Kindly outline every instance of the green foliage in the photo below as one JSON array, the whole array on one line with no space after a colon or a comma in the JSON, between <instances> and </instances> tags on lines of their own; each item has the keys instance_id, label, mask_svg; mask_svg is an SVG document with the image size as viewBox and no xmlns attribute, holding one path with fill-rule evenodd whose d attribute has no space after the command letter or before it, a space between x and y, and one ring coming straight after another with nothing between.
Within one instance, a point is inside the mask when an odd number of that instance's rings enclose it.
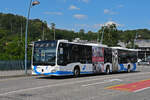
<instances>
[{"instance_id":1,"label":"green foliage","mask_svg":"<svg viewBox=\"0 0 150 100\"><path fill-rule=\"evenodd\" d=\"M113 24L111 25L102 27L99 31L100 35L101 38L103 33L103 42L102 40L103 44L105 44L109 46L117 46L117 45L119 38L119 32L118 34L119 31L117 29L115 24Z\"/></svg>"},{"instance_id":2,"label":"green foliage","mask_svg":"<svg viewBox=\"0 0 150 100\"><path fill-rule=\"evenodd\" d=\"M89 32L85 34L85 38L83 39L90 41L97 41L97 33L91 32L93 31L87 31Z\"/></svg>"},{"instance_id":3,"label":"green foliage","mask_svg":"<svg viewBox=\"0 0 150 100\"><path fill-rule=\"evenodd\" d=\"M21 16L10 14L6 14L0 13L0 48L1 46L0 53L0 60L23 60L24 58L24 47L25 30L26 18L25 18ZM29 23L28 39L28 43L29 45L32 41L36 41L42 37L43 27L44 27L46 33L49 28L48 28L46 23L38 19L33 19L35 20L30 20ZM31 59L31 49L28 45L28 59ZM22 36L21 34L22 32Z\"/></svg>"},{"instance_id":4,"label":"green foliage","mask_svg":"<svg viewBox=\"0 0 150 100\"><path fill-rule=\"evenodd\" d=\"M99 43L102 36L103 31L104 33L103 45L104 44L105 44L109 46L117 46L118 41L121 41L125 43L128 48L133 48L134 44L134 40L137 32L138 34L138 39L150 39L150 30L146 29L130 30L123 31L119 30L117 30L117 26L114 24L107 26L103 27L97 32L88 31L87 34L84 29L80 29L80 31L78 32L71 31L67 30L57 29L55 23L51 23L52 28L49 28L46 21L42 21L38 19L32 19L34 20L29 20L28 39L28 43L29 45L30 44L34 41L41 40L53 40L54 38L54 29L55 27L56 39L56 40L61 39L65 39L71 41L75 39L75 38L79 38L83 40L93 41L97 41L98 39ZM0 60L24 60L25 45L24 40L25 42L25 33L26 19L25 17L11 14L6 14L0 13ZM28 59L30 60L31 58L31 47L28 45Z\"/></svg>"}]
</instances>

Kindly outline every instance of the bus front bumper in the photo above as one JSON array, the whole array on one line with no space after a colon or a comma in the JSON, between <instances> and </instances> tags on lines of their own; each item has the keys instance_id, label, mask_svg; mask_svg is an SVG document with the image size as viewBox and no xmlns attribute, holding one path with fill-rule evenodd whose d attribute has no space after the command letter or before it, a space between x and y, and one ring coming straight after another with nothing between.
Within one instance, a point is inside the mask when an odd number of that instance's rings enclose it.
<instances>
[{"instance_id":1,"label":"bus front bumper","mask_svg":"<svg viewBox=\"0 0 150 100\"><path fill-rule=\"evenodd\" d=\"M38 75L51 76L62 76L69 75L73 75L73 72L69 71L60 71L54 68L49 71L48 71L45 69L41 67L33 66L32 69L32 75Z\"/></svg>"}]
</instances>

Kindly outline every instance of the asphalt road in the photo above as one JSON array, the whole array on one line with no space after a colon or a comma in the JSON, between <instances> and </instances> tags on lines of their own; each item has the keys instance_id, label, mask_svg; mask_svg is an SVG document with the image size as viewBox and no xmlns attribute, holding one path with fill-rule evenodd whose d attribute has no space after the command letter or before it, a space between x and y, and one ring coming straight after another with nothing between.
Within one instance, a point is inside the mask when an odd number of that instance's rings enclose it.
<instances>
[{"instance_id":1,"label":"asphalt road","mask_svg":"<svg viewBox=\"0 0 150 100\"><path fill-rule=\"evenodd\" d=\"M140 80L150 80L150 66L140 66L136 72L126 73L117 73L109 75L102 75L104 74L98 75L85 75L78 78L74 78L70 76L68 77L41 77L37 76L31 77L24 77L14 78L4 79L0 79L0 100L149 100L150 98L150 88L149 83L142 83L142 86L145 86L146 88L139 89L138 91L128 91L133 88L137 88L139 83L134 84L134 86L130 86L124 89L112 89L112 87L124 85L131 83L140 82L146 82Z\"/></svg>"}]
</instances>

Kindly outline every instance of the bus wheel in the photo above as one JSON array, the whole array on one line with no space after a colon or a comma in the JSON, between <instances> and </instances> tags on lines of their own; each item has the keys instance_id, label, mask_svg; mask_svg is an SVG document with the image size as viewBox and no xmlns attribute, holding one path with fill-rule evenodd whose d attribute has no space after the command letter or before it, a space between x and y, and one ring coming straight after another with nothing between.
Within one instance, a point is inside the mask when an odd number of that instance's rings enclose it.
<instances>
[{"instance_id":1,"label":"bus wheel","mask_svg":"<svg viewBox=\"0 0 150 100\"><path fill-rule=\"evenodd\" d=\"M107 75L110 74L110 67L106 67L106 73Z\"/></svg>"},{"instance_id":2,"label":"bus wheel","mask_svg":"<svg viewBox=\"0 0 150 100\"><path fill-rule=\"evenodd\" d=\"M130 64L127 69L128 74L130 72L131 72L130 68Z\"/></svg>"},{"instance_id":3,"label":"bus wheel","mask_svg":"<svg viewBox=\"0 0 150 100\"><path fill-rule=\"evenodd\" d=\"M79 67L75 67L74 72L74 77L78 77L80 75L80 71Z\"/></svg>"}]
</instances>

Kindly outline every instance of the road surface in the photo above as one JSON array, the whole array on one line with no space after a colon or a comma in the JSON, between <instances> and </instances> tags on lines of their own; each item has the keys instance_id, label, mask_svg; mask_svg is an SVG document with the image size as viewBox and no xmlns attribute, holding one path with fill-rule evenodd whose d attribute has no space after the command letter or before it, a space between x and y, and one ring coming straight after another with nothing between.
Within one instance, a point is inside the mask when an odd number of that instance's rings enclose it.
<instances>
[{"instance_id":1,"label":"road surface","mask_svg":"<svg viewBox=\"0 0 150 100\"><path fill-rule=\"evenodd\" d=\"M0 100L149 100L150 96L150 66L140 66L136 72L126 73L117 73L109 75L102 75L104 74L98 75L85 75L78 78L74 78L70 76L68 77L38 77L40 76L14 78L4 79L0 79Z\"/></svg>"}]
</instances>

